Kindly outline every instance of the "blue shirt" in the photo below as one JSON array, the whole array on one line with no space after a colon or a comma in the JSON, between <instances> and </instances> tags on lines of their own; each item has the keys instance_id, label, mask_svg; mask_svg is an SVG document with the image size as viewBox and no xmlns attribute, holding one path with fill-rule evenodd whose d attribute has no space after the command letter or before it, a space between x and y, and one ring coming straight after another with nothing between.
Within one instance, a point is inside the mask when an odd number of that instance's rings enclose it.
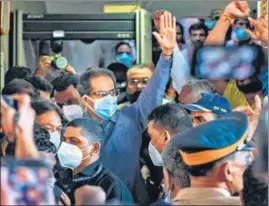
<instances>
[{"instance_id":1,"label":"blue shirt","mask_svg":"<svg viewBox=\"0 0 269 206\"><path fill-rule=\"evenodd\" d=\"M131 191L132 191L135 181L135 179L140 172L139 160L140 154L140 149L142 141L142 133L147 128L148 122L148 117L154 108L162 104L165 91L170 75L170 69L172 60L166 60L161 56L158 62L157 66L153 75L146 88L141 93L137 101L130 106L125 108L113 115L111 119L107 121L103 124L106 133L106 137L101 154L101 156L104 166L110 170L124 182Z\"/></svg>"}]
</instances>

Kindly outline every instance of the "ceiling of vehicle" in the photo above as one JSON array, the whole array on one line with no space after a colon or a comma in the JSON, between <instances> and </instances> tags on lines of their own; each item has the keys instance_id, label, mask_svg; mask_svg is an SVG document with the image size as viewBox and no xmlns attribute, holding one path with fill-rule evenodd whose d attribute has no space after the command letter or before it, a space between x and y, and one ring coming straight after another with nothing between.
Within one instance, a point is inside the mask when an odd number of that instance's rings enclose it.
<instances>
[{"instance_id":1,"label":"ceiling of vehicle","mask_svg":"<svg viewBox=\"0 0 269 206\"><path fill-rule=\"evenodd\" d=\"M138 1L123 0L119 1L111 0L91 0L87 1L75 0L59 0L57 1L16 1L12 2L12 9L19 9L33 13L90 13L102 13L104 4L110 4L114 3L118 4L135 3L142 3L143 7L147 10L151 12L161 9L167 10L173 13L177 18L184 17L208 17L213 9L223 9L230 0L195 0L197 1L189 0L168 1L160 0ZM252 9L256 9L256 1L250 1L249 5Z\"/></svg>"}]
</instances>

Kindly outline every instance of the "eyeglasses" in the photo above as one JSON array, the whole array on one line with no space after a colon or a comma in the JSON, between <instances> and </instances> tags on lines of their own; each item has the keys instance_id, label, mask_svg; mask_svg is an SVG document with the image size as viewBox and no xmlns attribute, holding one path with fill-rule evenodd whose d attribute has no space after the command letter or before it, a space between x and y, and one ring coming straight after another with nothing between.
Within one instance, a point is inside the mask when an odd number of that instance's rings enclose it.
<instances>
[{"instance_id":1,"label":"eyeglasses","mask_svg":"<svg viewBox=\"0 0 269 206\"><path fill-rule=\"evenodd\" d=\"M120 92L119 91L118 89L113 89L109 91L101 91L93 92L90 94L98 98L102 98L109 95L114 96L118 96Z\"/></svg>"},{"instance_id":2,"label":"eyeglasses","mask_svg":"<svg viewBox=\"0 0 269 206\"><path fill-rule=\"evenodd\" d=\"M128 84L131 86L138 86L136 85L140 84L144 86L146 86L149 80L150 79L144 79L140 80L136 79L130 79L129 81L128 79Z\"/></svg>"}]
</instances>

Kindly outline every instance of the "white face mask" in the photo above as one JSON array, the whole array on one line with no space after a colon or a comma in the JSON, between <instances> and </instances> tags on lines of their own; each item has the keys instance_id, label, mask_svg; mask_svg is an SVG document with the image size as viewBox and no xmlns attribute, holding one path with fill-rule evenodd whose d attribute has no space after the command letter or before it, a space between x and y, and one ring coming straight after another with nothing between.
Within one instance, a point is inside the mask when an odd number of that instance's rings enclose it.
<instances>
[{"instance_id":1,"label":"white face mask","mask_svg":"<svg viewBox=\"0 0 269 206\"><path fill-rule=\"evenodd\" d=\"M155 166L163 166L163 164L162 157L160 153L156 148L155 145L154 147L150 141L148 149L149 150L149 154L152 161Z\"/></svg>"},{"instance_id":2,"label":"white face mask","mask_svg":"<svg viewBox=\"0 0 269 206\"><path fill-rule=\"evenodd\" d=\"M57 153L58 158L61 165L63 167L72 169L72 170L78 167L81 163L83 159L83 155L81 149L74 145L66 143L67 142L62 142L62 143Z\"/></svg>"},{"instance_id":3,"label":"white face mask","mask_svg":"<svg viewBox=\"0 0 269 206\"><path fill-rule=\"evenodd\" d=\"M63 113L67 120L70 121L75 120L73 119L81 118L83 115L83 111L81 107L82 106L77 105L73 104L75 105L64 105L63 108Z\"/></svg>"},{"instance_id":4,"label":"white face mask","mask_svg":"<svg viewBox=\"0 0 269 206\"><path fill-rule=\"evenodd\" d=\"M60 132L54 131L56 132L49 132L50 136L50 142L54 144L57 150L58 150L61 142L61 137L59 133Z\"/></svg>"}]
</instances>

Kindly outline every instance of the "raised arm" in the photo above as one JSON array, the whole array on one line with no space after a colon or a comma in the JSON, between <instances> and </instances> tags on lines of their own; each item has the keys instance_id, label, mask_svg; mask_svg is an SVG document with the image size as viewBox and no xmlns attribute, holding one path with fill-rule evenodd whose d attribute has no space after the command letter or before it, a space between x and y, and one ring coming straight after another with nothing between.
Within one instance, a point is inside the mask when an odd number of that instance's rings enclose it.
<instances>
[{"instance_id":1,"label":"raised arm","mask_svg":"<svg viewBox=\"0 0 269 206\"><path fill-rule=\"evenodd\" d=\"M175 46L176 38L176 19L169 12L165 12L160 18L160 28L159 33L155 32L153 33L160 45L162 49L162 53L159 60L154 73L146 88L142 91L138 99L131 107L137 112L142 131L147 127L148 120L148 116L154 108L162 104L162 102L165 92L166 86L169 80L170 74L170 69L171 67L173 50Z\"/></svg>"},{"instance_id":2,"label":"raised arm","mask_svg":"<svg viewBox=\"0 0 269 206\"><path fill-rule=\"evenodd\" d=\"M176 91L179 92L185 84L190 75L190 66L177 46L176 45L173 51L173 57L171 73L171 77L173 81L173 86ZM164 12L168 12L167 11L161 10L160 11L156 11L154 14L154 23L155 27L159 32L160 28L160 16L164 14Z\"/></svg>"},{"instance_id":3,"label":"raised arm","mask_svg":"<svg viewBox=\"0 0 269 206\"><path fill-rule=\"evenodd\" d=\"M247 1L235 1L230 3L229 3L224 10L224 11L220 18L215 26L209 34L204 44L205 45L224 45L225 41L225 37L227 32L229 28L233 23L235 19L240 18L247 17L249 13L249 9Z\"/></svg>"}]
</instances>

